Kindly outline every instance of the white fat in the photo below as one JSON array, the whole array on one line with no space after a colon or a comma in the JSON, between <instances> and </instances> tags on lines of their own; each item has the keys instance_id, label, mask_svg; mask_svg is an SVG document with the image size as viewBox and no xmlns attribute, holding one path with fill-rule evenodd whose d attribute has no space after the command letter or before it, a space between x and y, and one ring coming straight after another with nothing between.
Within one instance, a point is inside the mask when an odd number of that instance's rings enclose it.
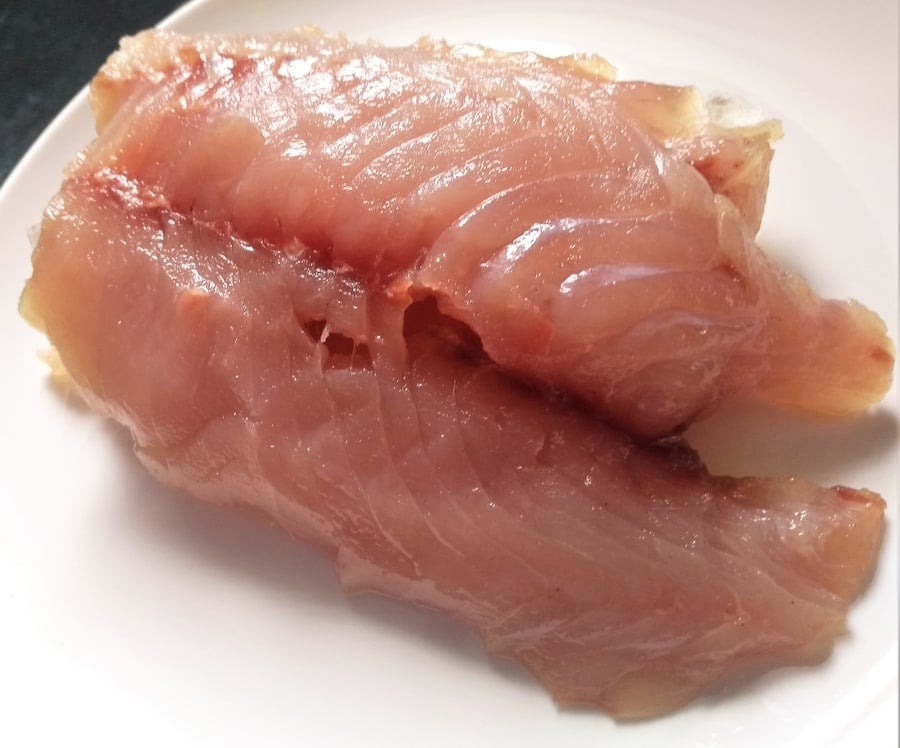
<instances>
[{"instance_id":1,"label":"white fat","mask_svg":"<svg viewBox=\"0 0 900 748\"><path fill-rule=\"evenodd\" d=\"M740 98L726 96L719 94L713 94L706 102L708 114L711 122L717 126L731 128L742 128L756 125L763 121L764 117L760 109Z\"/></svg>"},{"instance_id":2,"label":"white fat","mask_svg":"<svg viewBox=\"0 0 900 748\"><path fill-rule=\"evenodd\" d=\"M781 125L778 121L766 117L761 109L745 100L735 97L718 94L713 94L706 100L705 104L709 125L714 129L736 131L749 135L760 133L766 133L770 140L778 140L782 135Z\"/></svg>"}]
</instances>

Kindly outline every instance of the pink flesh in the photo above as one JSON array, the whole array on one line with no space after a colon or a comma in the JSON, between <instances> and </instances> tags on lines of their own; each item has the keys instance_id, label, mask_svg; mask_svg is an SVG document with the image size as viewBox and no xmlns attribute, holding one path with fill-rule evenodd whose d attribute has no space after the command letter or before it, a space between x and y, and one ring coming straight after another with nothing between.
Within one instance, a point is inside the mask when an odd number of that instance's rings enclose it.
<instances>
[{"instance_id":1,"label":"pink flesh","mask_svg":"<svg viewBox=\"0 0 900 748\"><path fill-rule=\"evenodd\" d=\"M473 334L440 314L432 300L412 305L368 289L346 273L321 267L314 252L245 241L149 199L140 186L109 175L76 170L47 211L22 311L53 340L69 373L90 402L132 429L140 458L159 479L208 501L249 506L264 511L293 535L316 543L333 555L342 582L349 590L380 592L446 611L479 631L489 651L523 662L560 702L590 704L627 719L666 712L734 677L769 667L818 660L842 631L847 607L869 572L882 527L883 501L869 492L820 488L803 481L712 478L683 445L644 450L584 412L517 385L483 355Z\"/></svg>"},{"instance_id":2,"label":"pink flesh","mask_svg":"<svg viewBox=\"0 0 900 748\"><path fill-rule=\"evenodd\" d=\"M399 297L437 296L444 313L463 321L479 335L491 359L521 378L567 392L625 431L646 439L676 432L735 393L831 415L849 414L880 400L890 383L894 352L880 319L857 304L822 301L801 281L773 266L759 251L734 204L712 188L737 200L752 225L759 225L771 151L767 140L718 130L706 133L688 119L687 89L602 80L572 62L428 44L398 49L359 45L309 32L264 39L189 39L154 31L131 40L101 71L92 88L102 136L87 152L84 170L108 170L134 180L175 210L232 230L245 241L308 246L326 266L346 267L375 288L387 288Z\"/></svg>"}]
</instances>

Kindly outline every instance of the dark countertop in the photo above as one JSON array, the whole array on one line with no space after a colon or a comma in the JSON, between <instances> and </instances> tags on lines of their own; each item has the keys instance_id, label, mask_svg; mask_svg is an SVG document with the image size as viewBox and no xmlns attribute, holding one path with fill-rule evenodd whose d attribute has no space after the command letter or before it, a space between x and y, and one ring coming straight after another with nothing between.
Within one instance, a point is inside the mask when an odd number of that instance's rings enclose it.
<instances>
[{"instance_id":1,"label":"dark countertop","mask_svg":"<svg viewBox=\"0 0 900 748\"><path fill-rule=\"evenodd\" d=\"M104 60L117 47L119 37L156 24L185 0L86 0L82 2L54 2L50 0L0 0L0 182L4 181L11 170L42 131L67 102L87 83Z\"/></svg>"}]
</instances>

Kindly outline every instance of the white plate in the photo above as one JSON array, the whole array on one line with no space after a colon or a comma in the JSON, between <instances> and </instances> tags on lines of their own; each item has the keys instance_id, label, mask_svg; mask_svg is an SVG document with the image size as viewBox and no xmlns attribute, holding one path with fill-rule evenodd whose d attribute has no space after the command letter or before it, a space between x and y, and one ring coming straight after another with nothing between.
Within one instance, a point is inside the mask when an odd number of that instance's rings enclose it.
<instances>
[{"instance_id":1,"label":"white plate","mask_svg":"<svg viewBox=\"0 0 900 748\"><path fill-rule=\"evenodd\" d=\"M8 745L53 745L90 738L95 745L589 746L760 746L881 743L879 730L897 731L897 387L881 409L848 425L812 425L796 419L741 413L720 417L696 432L697 443L715 468L764 473L792 470L820 480L878 489L889 502L889 527L875 580L850 615L850 633L821 667L778 672L729 698L704 701L662 720L620 726L598 712L558 710L542 690L513 666L488 660L474 635L438 616L380 599L344 599L326 561L253 520L196 504L158 488L138 466L123 433L59 397L34 353L46 343L19 320L13 308L29 268L26 235L59 183L61 168L90 137L90 115L83 91L41 137L0 192L4 249L0 263L0 322L6 354L1 373L4 397L0 485L0 741ZM466 0L429 7L418 0L366 2L200 0L177 12L165 25L187 31L268 30L312 22L355 38L405 42L425 33L551 50L576 48L601 52L621 67L622 75L688 83L744 96L784 121L786 137L778 147L762 244L827 295L860 297L888 320L897 338L897 5L887 0L858 11L848 2L724 3L719 0L612 2L557 0L539 11L530 4Z\"/></svg>"}]
</instances>

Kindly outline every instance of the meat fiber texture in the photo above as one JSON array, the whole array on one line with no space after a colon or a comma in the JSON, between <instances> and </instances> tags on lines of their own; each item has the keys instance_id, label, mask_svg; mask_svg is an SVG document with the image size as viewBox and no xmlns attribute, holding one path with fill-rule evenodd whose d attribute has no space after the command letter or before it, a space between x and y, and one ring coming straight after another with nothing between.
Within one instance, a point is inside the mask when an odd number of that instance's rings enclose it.
<instances>
[{"instance_id":1,"label":"meat fiber texture","mask_svg":"<svg viewBox=\"0 0 900 748\"><path fill-rule=\"evenodd\" d=\"M712 477L680 437L654 443L735 392L827 413L849 413L877 400L888 386L893 357L882 323L861 305L821 301L799 280L774 267L752 243L765 199L774 123L725 129L693 90L613 81L613 70L597 57L546 58L424 41L405 49L358 44L307 29L268 37L188 37L152 31L124 41L91 86L100 137L74 162L46 212L22 304L23 315L46 333L85 400L131 429L139 458L161 480L205 500L260 509L292 534L330 552L345 589L386 594L445 611L478 630L490 652L522 662L563 704L590 704L624 719L664 713L737 677L780 665L818 661L844 629L847 608L870 574L882 529L884 502L870 491L815 486L804 480Z\"/></svg>"}]
</instances>

